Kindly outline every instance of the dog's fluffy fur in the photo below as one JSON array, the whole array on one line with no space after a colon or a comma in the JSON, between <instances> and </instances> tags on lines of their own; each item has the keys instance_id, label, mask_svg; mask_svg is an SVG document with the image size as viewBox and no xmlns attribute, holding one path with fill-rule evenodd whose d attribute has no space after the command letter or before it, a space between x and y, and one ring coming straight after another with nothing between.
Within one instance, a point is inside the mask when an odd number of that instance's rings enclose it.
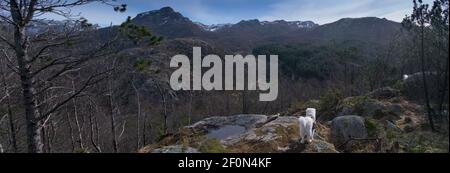
<instances>
[{"instance_id":1,"label":"dog's fluffy fur","mask_svg":"<svg viewBox=\"0 0 450 173\"><path fill-rule=\"evenodd\" d=\"M314 108L307 108L306 111L306 117L311 117L315 123L316 119L316 109Z\"/></svg>"},{"instance_id":2,"label":"dog's fluffy fur","mask_svg":"<svg viewBox=\"0 0 450 173\"><path fill-rule=\"evenodd\" d=\"M314 134L313 125L314 121L311 117L307 116L305 117L299 117L298 122L299 120L299 129L300 133L301 143L304 143L306 139L307 142L312 142L312 141L314 138Z\"/></svg>"}]
</instances>

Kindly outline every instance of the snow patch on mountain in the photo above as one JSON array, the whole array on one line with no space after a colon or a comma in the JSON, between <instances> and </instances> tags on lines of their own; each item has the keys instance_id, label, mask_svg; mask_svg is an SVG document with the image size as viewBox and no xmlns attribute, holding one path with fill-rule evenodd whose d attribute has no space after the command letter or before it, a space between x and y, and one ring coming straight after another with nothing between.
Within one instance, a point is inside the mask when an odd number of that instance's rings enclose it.
<instances>
[{"instance_id":1,"label":"snow patch on mountain","mask_svg":"<svg viewBox=\"0 0 450 173\"><path fill-rule=\"evenodd\" d=\"M216 24L208 25L198 22L194 22L204 30L214 32L224 28L228 28L233 26L236 25L246 23L256 23L263 26L272 25L286 24L300 29L309 29L317 27L319 25L311 21L286 21L282 20L270 21L246 20L244 20L236 24L224 23L226 24Z\"/></svg>"}]
</instances>

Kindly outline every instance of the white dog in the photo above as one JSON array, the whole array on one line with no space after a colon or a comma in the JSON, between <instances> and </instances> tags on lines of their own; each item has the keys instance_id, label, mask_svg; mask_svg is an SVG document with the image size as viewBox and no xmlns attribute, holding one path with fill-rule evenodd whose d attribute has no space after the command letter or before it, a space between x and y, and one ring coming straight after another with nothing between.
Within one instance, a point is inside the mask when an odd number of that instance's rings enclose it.
<instances>
[{"instance_id":1,"label":"white dog","mask_svg":"<svg viewBox=\"0 0 450 173\"><path fill-rule=\"evenodd\" d=\"M307 108L306 111L306 117L311 117L315 123L316 119L316 109L314 108Z\"/></svg>"},{"instance_id":2,"label":"white dog","mask_svg":"<svg viewBox=\"0 0 450 173\"><path fill-rule=\"evenodd\" d=\"M306 139L309 143L313 141L311 140L314 140L314 134L313 125L314 121L312 117L307 116L305 117L299 117L298 122L299 120L299 127L301 142L303 144L305 140Z\"/></svg>"}]
</instances>

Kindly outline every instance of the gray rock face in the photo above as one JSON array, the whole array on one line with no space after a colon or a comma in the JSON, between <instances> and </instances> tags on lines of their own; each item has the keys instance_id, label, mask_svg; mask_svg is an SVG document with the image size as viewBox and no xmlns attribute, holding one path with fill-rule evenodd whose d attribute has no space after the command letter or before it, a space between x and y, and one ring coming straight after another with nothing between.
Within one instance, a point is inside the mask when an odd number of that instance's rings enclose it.
<instances>
[{"instance_id":1,"label":"gray rock face","mask_svg":"<svg viewBox=\"0 0 450 173\"><path fill-rule=\"evenodd\" d=\"M375 99L370 98L365 96L364 97L358 96L360 97L350 97L343 99L337 107L338 112L336 116L353 115L358 115L364 117L372 117L376 119L380 119L390 115L389 119L395 119L399 117L404 111L401 105L397 103L392 103Z\"/></svg>"},{"instance_id":2,"label":"gray rock face","mask_svg":"<svg viewBox=\"0 0 450 173\"><path fill-rule=\"evenodd\" d=\"M335 149L334 145L323 140L319 140L315 139L310 143L301 144L300 142L293 143L286 151L286 153L338 153L340 152Z\"/></svg>"},{"instance_id":3,"label":"gray rock face","mask_svg":"<svg viewBox=\"0 0 450 173\"><path fill-rule=\"evenodd\" d=\"M337 117L332 120L331 127L331 138L333 143L337 146L341 145L347 141L352 138L367 138L367 131L364 123L364 119L361 117L353 115L346 115L348 116L343 116Z\"/></svg>"},{"instance_id":4,"label":"gray rock face","mask_svg":"<svg viewBox=\"0 0 450 173\"><path fill-rule=\"evenodd\" d=\"M242 126L248 129L253 128L267 121L267 116L265 115L249 114L243 114L239 115L219 117L217 116L207 118L200 121L186 128L201 129L208 131L212 130L210 129L215 129L228 125Z\"/></svg>"},{"instance_id":5,"label":"gray rock face","mask_svg":"<svg viewBox=\"0 0 450 173\"><path fill-rule=\"evenodd\" d=\"M164 146L164 147L153 150L152 153L199 153L199 151L197 149L189 147L184 147L181 145L171 145L169 146Z\"/></svg>"},{"instance_id":6,"label":"gray rock face","mask_svg":"<svg viewBox=\"0 0 450 173\"><path fill-rule=\"evenodd\" d=\"M287 116L283 116L276 119L258 128L253 128L242 134L238 136L231 137L221 142L226 146L233 146L245 144L246 145L254 144L263 145L269 147L264 147L270 152L281 152L285 150L288 146L290 141L298 141L298 121L296 117Z\"/></svg>"},{"instance_id":7,"label":"gray rock face","mask_svg":"<svg viewBox=\"0 0 450 173\"><path fill-rule=\"evenodd\" d=\"M377 114L377 110L379 112L386 109L385 105L384 105L380 102L368 102L370 103L366 103L363 105L362 116L373 116Z\"/></svg>"},{"instance_id":8,"label":"gray rock face","mask_svg":"<svg viewBox=\"0 0 450 173\"><path fill-rule=\"evenodd\" d=\"M340 153L335 149L334 145L329 143L322 140L316 140L311 143L312 144L307 145L304 151L301 152L303 153Z\"/></svg>"}]
</instances>

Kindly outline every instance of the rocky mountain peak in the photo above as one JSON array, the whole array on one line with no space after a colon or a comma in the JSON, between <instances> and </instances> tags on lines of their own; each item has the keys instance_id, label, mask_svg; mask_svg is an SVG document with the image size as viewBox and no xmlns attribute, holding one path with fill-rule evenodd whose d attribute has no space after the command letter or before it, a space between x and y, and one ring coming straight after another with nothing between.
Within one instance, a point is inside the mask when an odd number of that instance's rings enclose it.
<instances>
[{"instance_id":1,"label":"rocky mountain peak","mask_svg":"<svg viewBox=\"0 0 450 173\"><path fill-rule=\"evenodd\" d=\"M163 24L172 21L191 21L178 12L174 11L171 7L163 7L162 9L156 10L146 12L138 14L135 19L136 21L137 19L144 20L148 20L159 21L163 23Z\"/></svg>"}]
</instances>

